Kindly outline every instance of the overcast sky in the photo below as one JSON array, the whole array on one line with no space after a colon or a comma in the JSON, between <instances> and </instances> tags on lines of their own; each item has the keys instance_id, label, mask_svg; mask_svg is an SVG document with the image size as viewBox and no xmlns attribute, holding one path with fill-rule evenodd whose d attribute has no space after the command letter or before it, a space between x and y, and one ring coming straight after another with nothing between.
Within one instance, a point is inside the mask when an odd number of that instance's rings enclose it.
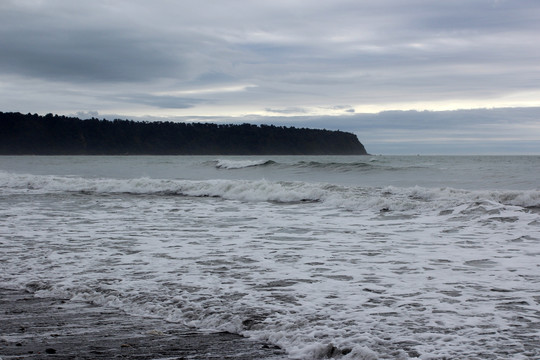
<instances>
[{"instance_id":1,"label":"overcast sky","mask_svg":"<svg viewBox=\"0 0 540 360\"><path fill-rule=\"evenodd\" d=\"M239 1L235 0L90 0L0 0L0 111L7 111L152 120L272 123L354 131L370 153L540 153L540 2L536 0L316 0Z\"/></svg>"}]
</instances>

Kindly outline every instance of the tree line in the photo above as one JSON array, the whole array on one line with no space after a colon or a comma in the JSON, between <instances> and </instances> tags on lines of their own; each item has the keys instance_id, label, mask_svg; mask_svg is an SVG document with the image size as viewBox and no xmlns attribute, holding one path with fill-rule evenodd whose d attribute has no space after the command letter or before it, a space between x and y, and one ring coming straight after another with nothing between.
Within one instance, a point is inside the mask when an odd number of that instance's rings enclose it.
<instances>
[{"instance_id":1,"label":"tree line","mask_svg":"<svg viewBox=\"0 0 540 360\"><path fill-rule=\"evenodd\" d=\"M340 131L289 127L269 125L237 124L190 123L176 122L146 122L116 119L112 121L93 118L84 120L74 117L61 116L50 114L43 116L36 114L6 113L0 112L0 154L71 155L256 155L367 155L365 148L354 134Z\"/></svg>"}]
</instances>

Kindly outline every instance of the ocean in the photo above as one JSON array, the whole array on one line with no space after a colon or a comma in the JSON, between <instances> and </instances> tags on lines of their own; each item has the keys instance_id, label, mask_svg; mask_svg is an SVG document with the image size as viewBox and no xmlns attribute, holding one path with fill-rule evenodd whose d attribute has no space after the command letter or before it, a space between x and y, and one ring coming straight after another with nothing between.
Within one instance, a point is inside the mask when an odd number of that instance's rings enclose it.
<instances>
[{"instance_id":1,"label":"ocean","mask_svg":"<svg viewBox=\"0 0 540 360\"><path fill-rule=\"evenodd\" d=\"M540 359L540 156L72 156L0 156L0 282L3 287L34 290L38 296L60 296L120 309L135 316L159 318L205 332L227 331L280 346L291 359Z\"/></svg>"}]
</instances>

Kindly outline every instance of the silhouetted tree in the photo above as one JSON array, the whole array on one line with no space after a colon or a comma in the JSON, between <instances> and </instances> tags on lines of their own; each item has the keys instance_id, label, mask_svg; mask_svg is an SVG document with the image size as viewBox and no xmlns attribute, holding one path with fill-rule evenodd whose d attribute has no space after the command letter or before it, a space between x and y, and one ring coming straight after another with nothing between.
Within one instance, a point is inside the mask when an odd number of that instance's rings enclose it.
<instances>
[{"instance_id":1,"label":"silhouetted tree","mask_svg":"<svg viewBox=\"0 0 540 360\"><path fill-rule=\"evenodd\" d=\"M92 118L87 120L50 114L40 116L36 114L6 113L0 112L0 154L45 154L49 155L78 154L96 155L141 154L162 154L179 155L183 154L214 155L239 155L288 154L292 155L325 154L367 154L365 149L354 134L338 131L265 125L242 124L238 125L221 125L205 123L141 122L118 119L111 121Z\"/></svg>"}]
</instances>

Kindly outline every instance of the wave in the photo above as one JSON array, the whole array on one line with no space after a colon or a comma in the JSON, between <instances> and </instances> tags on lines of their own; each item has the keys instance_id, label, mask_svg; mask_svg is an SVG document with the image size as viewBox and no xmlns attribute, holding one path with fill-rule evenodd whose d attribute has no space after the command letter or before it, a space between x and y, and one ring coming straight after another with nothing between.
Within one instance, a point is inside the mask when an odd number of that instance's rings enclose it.
<instances>
[{"instance_id":1,"label":"wave","mask_svg":"<svg viewBox=\"0 0 540 360\"><path fill-rule=\"evenodd\" d=\"M450 188L426 188L417 186L405 188L391 186L382 188L336 185L324 183L310 183L299 181L235 180L191 180L138 178L132 179L88 178L65 176L17 174L0 171L0 195L21 194L71 193L88 194L121 194L201 197L211 197L248 202L270 202L283 203L316 202L326 206L353 210L372 209L379 211L444 211L468 204L483 206L488 203L529 208L540 208L540 190L492 190L474 191Z\"/></svg>"},{"instance_id":2,"label":"wave","mask_svg":"<svg viewBox=\"0 0 540 360\"><path fill-rule=\"evenodd\" d=\"M343 171L366 170L378 168L380 167L366 162L354 162L350 163L340 162L329 162L307 161L301 161L293 165L295 167L305 168L318 169L338 171Z\"/></svg>"},{"instance_id":3,"label":"wave","mask_svg":"<svg viewBox=\"0 0 540 360\"><path fill-rule=\"evenodd\" d=\"M390 166L375 159L368 159L365 161L347 162L321 161L306 161L304 160L293 163L282 162L264 159L256 160L243 160L220 159L206 163L218 169L225 170L232 170L263 167L272 166L276 166L282 169L299 169L326 170L336 172L350 172L359 171L363 172L370 171L399 171L404 169L419 169L424 167L415 165L413 166L400 167Z\"/></svg>"},{"instance_id":4,"label":"wave","mask_svg":"<svg viewBox=\"0 0 540 360\"><path fill-rule=\"evenodd\" d=\"M251 202L259 202L263 201L287 203L293 202L318 201L323 197L324 189L317 185L300 182L274 182L263 180L252 181L246 180L206 180L202 181L188 180L142 178L130 179L88 178L64 176L16 174L0 172L0 194L6 195L13 194L40 194L68 192L72 193L97 194L165 195L170 196L211 197Z\"/></svg>"},{"instance_id":5,"label":"wave","mask_svg":"<svg viewBox=\"0 0 540 360\"><path fill-rule=\"evenodd\" d=\"M424 169L425 167L416 165L408 166L392 166L380 161L375 158L370 158L362 161L347 162L329 161L303 160L291 163L266 159L249 160L219 159L205 162L203 165L210 166L220 170L235 170L252 168L271 167L275 167L284 170L293 170L297 169L336 172L342 173L359 172L363 173L373 171L400 171L404 169L410 170L419 169Z\"/></svg>"},{"instance_id":6,"label":"wave","mask_svg":"<svg viewBox=\"0 0 540 360\"><path fill-rule=\"evenodd\" d=\"M293 163L281 162L267 159L249 160L218 159L216 160L207 162L204 164L223 170L231 170L251 168L273 166L278 166L281 168L288 168L293 169L295 168L329 170L347 172L345 171L365 170L381 168L381 165L375 164L378 161L370 160L363 162L341 162L305 161L300 161Z\"/></svg>"},{"instance_id":7,"label":"wave","mask_svg":"<svg viewBox=\"0 0 540 360\"><path fill-rule=\"evenodd\" d=\"M276 164L276 162L269 160L238 160L220 159L212 162L216 168L221 169L240 169L252 167L265 166Z\"/></svg>"}]
</instances>

